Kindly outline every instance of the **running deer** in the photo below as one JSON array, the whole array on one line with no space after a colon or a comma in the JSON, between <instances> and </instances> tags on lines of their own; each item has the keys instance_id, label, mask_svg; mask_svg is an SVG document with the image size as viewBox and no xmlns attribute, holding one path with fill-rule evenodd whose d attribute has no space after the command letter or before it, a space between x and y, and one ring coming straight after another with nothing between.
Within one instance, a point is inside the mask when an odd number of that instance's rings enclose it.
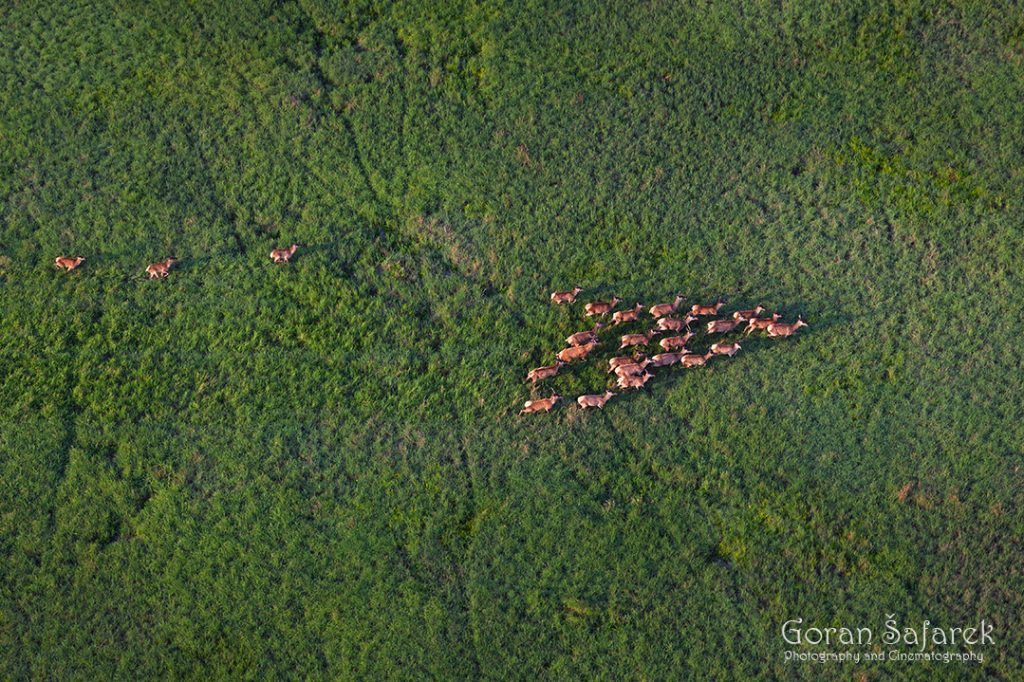
<instances>
[{"instance_id":1,"label":"running deer","mask_svg":"<svg viewBox=\"0 0 1024 682\"><path fill-rule=\"evenodd\" d=\"M598 322L592 330L577 332L566 338L565 343L570 346L580 346L597 341L597 331L601 329L604 325Z\"/></svg>"},{"instance_id":2,"label":"running deer","mask_svg":"<svg viewBox=\"0 0 1024 682\"><path fill-rule=\"evenodd\" d=\"M275 249L270 252L270 257L274 263L287 263L297 250L297 245L293 243L288 249Z\"/></svg>"},{"instance_id":3,"label":"running deer","mask_svg":"<svg viewBox=\"0 0 1024 682\"><path fill-rule=\"evenodd\" d=\"M649 310L650 315L654 318L658 318L673 314L684 299L681 294L677 294L672 304L660 304L652 306Z\"/></svg>"},{"instance_id":4,"label":"running deer","mask_svg":"<svg viewBox=\"0 0 1024 682\"><path fill-rule=\"evenodd\" d=\"M694 354L688 354L683 357L680 364L685 368L704 366L712 356L711 352L704 355Z\"/></svg>"},{"instance_id":5,"label":"running deer","mask_svg":"<svg viewBox=\"0 0 1024 682\"><path fill-rule=\"evenodd\" d=\"M636 363L618 365L613 371L617 377L628 376L635 376L644 373L647 366L651 364L651 359L645 359Z\"/></svg>"},{"instance_id":6,"label":"running deer","mask_svg":"<svg viewBox=\"0 0 1024 682\"><path fill-rule=\"evenodd\" d=\"M655 330L651 330L644 334L629 334L621 336L621 342L620 349L630 347L647 345L655 334L660 333Z\"/></svg>"},{"instance_id":7,"label":"running deer","mask_svg":"<svg viewBox=\"0 0 1024 682\"><path fill-rule=\"evenodd\" d=\"M585 314L587 317L595 315L605 315L611 311L621 300L621 299L616 296L610 301L603 302L599 301L588 303L584 306Z\"/></svg>"},{"instance_id":8,"label":"running deer","mask_svg":"<svg viewBox=\"0 0 1024 682\"><path fill-rule=\"evenodd\" d=\"M633 309L618 311L613 314L612 319L612 324L614 325L637 320L642 309L642 305L638 302Z\"/></svg>"},{"instance_id":9,"label":"running deer","mask_svg":"<svg viewBox=\"0 0 1024 682\"><path fill-rule=\"evenodd\" d=\"M691 314L698 316L706 316L717 315L720 309L723 305L723 301L720 297L714 305L706 305L694 304L691 309Z\"/></svg>"},{"instance_id":10,"label":"running deer","mask_svg":"<svg viewBox=\"0 0 1024 682\"><path fill-rule=\"evenodd\" d=\"M552 394L549 398L534 400L529 400L524 403L524 407L519 414L520 415L543 411L548 412L551 410L561 397L556 394Z\"/></svg>"},{"instance_id":11,"label":"running deer","mask_svg":"<svg viewBox=\"0 0 1024 682\"><path fill-rule=\"evenodd\" d=\"M652 356L651 361L651 365L654 367L665 367L679 362L689 354L685 352L671 353L663 353Z\"/></svg>"},{"instance_id":12,"label":"running deer","mask_svg":"<svg viewBox=\"0 0 1024 682\"><path fill-rule=\"evenodd\" d=\"M747 321L756 317L765 310L759 303L754 309L746 310L738 310L733 313L733 317L736 321L741 322Z\"/></svg>"},{"instance_id":13,"label":"running deer","mask_svg":"<svg viewBox=\"0 0 1024 682\"><path fill-rule=\"evenodd\" d=\"M788 337L795 333L800 327L809 326L803 319L798 317L796 323L780 323L776 322L768 325L767 332L770 337Z\"/></svg>"},{"instance_id":14,"label":"running deer","mask_svg":"<svg viewBox=\"0 0 1024 682\"><path fill-rule=\"evenodd\" d=\"M724 320L715 320L708 323L707 328L707 334L716 333L726 333L731 331L737 327L740 323L739 321L726 319Z\"/></svg>"},{"instance_id":15,"label":"running deer","mask_svg":"<svg viewBox=\"0 0 1024 682\"><path fill-rule=\"evenodd\" d=\"M146 271L150 279L157 278L166 278L172 265L177 262L177 259L170 257L162 262L152 263L147 266Z\"/></svg>"},{"instance_id":16,"label":"running deer","mask_svg":"<svg viewBox=\"0 0 1024 682\"><path fill-rule=\"evenodd\" d=\"M747 320L748 326L745 332L747 335L756 330L766 330L771 325L779 320L781 316L777 313L775 313L769 318L752 318Z\"/></svg>"},{"instance_id":17,"label":"running deer","mask_svg":"<svg viewBox=\"0 0 1024 682\"><path fill-rule=\"evenodd\" d=\"M574 303L579 293L583 291L582 287L576 286L573 290L569 291L553 292L550 297L551 301L556 304L569 303Z\"/></svg>"},{"instance_id":18,"label":"running deer","mask_svg":"<svg viewBox=\"0 0 1024 682\"><path fill-rule=\"evenodd\" d=\"M712 355L726 355L732 358L741 348L740 343L731 343L727 344L723 343L717 343L711 345L709 350Z\"/></svg>"},{"instance_id":19,"label":"running deer","mask_svg":"<svg viewBox=\"0 0 1024 682\"><path fill-rule=\"evenodd\" d=\"M611 358L609 361L609 373L614 371L618 367L625 365L629 365L639 363L643 358L643 353L636 353L631 356L622 356Z\"/></svg>"},{"instance_id":20,"label":"running deer","mask_svg":"<svg viewBox=\"0 0 1024 682\"><path fill-rule=\"evenodd\" d=\"M622 389L641 389L654 375L648 372L643 373L645 374L633 376L622 376L618 378L617 385Z\"/></svg>"},{"instance_id":21,"label":"running deer","mask_svg":"<svg viewBox=\"0 0 1024 682\"><path fill-rule=\"evenodd\" d=\"M71 258L71 257L58 256L55 260L55 267L59 269L62 268L69 272L79 266L86 258L80 256Z\"/></svg>"},{"instance_id":22,"label":"running deer","mask_svg":"<svg viewBox=\"0 0 1024 682\"><path fill-rule=\"evenodd\" d=\"M577 398L577 402L580 408L584 409L592 407L596 407L602 410L607 401L617 394L607 390L603 395L599 394L582 395Z\"/></svg>"},{"instance_id":23,"label":"running deer","mask_svg":"<svg viewBox=\"0 0 1024 682\"><path fill-rule=\"evenodd\" d=\"M565 363L559 360L554 365L539 367L529 371L527 377L526 381L532 381L535 385L537 381L543 380L557 375L558 371Z\"/></svg>"},{"instance_id":24,"label":"running deer","mask_svg":"<svg viewBox=\"0 0 1024 682\"><path fill-rule=\"evenodd\" d=\"M656 327L659 331L671 331L678 332L688 328L689 324L698 318L688 314L683 320L667 317L662 317L657 320Z\"/></svg>"},{"instance_id":25,"label":"running deer","mask_svg":"<svg viewBox=\"0 0 1024 682\"><path fill-rule=\"evenodd\" d=\"M558 353L556 357L564 363L569 363L575 360L584 359L599 343L595 341L581 346L574 346L564 349Z\"/></svg>"},{"instance_id":26,"label":"running deer","mask_svg":"<svg viewBox=\"0 0 1024 682\"><path fill-rule=\"evenodd\" d=\"M676 349L684 348L689 341L694 335L692 332L688 332L684 335L663 338L659 342L659 346L665 351L670 351Z\"/></svg>"}]
</instances>

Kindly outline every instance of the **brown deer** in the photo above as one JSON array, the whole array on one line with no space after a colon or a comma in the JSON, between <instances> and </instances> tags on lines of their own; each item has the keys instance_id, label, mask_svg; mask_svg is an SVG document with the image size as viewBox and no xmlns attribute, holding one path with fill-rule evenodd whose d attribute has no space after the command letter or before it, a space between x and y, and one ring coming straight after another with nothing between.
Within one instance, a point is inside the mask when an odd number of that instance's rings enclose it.
<instances>
[{"instance_id":1,"label":"brown deer","mask_svg":"<svg viewBox=\"0 0 1024 682\"><path fill-rule=\"evenodd\" d=\"M694 354L687 354L682 358L680 363L684 368L697 367L703 367L712 356L711 352L704 355Z\"/></svg>"},{"instance_id":2,"label":"brown deer","mask_svg":"<svg viewBox=\"0 0 1024 682\"><path fill-rule=\"evenodd\" d=\"M683 301L683 298L681 294L677 294L673 303L660 304L652 306L649 310L650 315L654 318L664 317L673 313Z\"/></svg>"},{"instance_id":3,"label":"brown deer","mask_svg":"<svg viewBox=\"0 0 1024 682\"><path fill-rule=\"evenodd\" d=\"M567 337L565 341L568 346L580 346L597 341L597 331L601 329L604 325L598 322L592 330L578 332Z\"/></svg>"},{"instance_id":4,"label":"brown deer","mask_svg":"<svg viewBox=\"0 0 1024 682\"><path fill-rule=\"evenodd\" d=\"M573 361L586 358L589 353L600 343L595 341L581 346L574 346L564 349L558 353L556 357L564 363L569 363Z\"/></svg>"},{"instance_id":5,"label":"brown deer","mask_svg":"<svg viewBox=\"0 0 1024 682\"><path fill-rule=\"evenodd\" d=\"M557 375L558 371L565 363L560 360L558 360L554 365L539 367L529 371L527 377L526 381L532 381L535 385L537 381L543 380Z\"/></svg>"},{"instance_id":6,"label":"brown deer","mask_svg":"<svg viewBox=\"0 0 1024 682\"><path fill-rule=\"evenodd\" d=\"M534 400L529 400L524 403L524 406L519 415L543 411L548 412L551 410L561 397L556 394L552 394L549 398Z\"/></svg>"},{"instance_id":7,"label":"brown deer","mask_svg":"<svg viewBox=\"0 0 1024 682\"><path fill-rule=\"evenodd\" d=\"M769 318L752 318L747 320L748 326L745 332L747 335L756 330L765 330L772 324L780 319L780 314L775 313Z\"/></svg>"},{"instance_id":8,"label":"brown deer","mask_svg":"<svg viewBox=\"0 0 1024 682\"><path fill-rule=\"evenodd\" d=\"M607 401L617 394L607 390L603 395L601 394L582 395L577 398L577 402L580 408L585 409L592 407L596 407L602 410Z\"/></svg>"},{"instance_id":9,"label":"brown deer","mask_svg":"<svg viewBox=\"0 0 1024 682\"><path fill-rule=\"evenodd\" d=\"M646 371L644 374L632 376L622 376L618 377L617 382L618 387L622 389L641 389L654 375Z\"/></svg>"},{"instance_id":10,"label":"brown deer","mask_svg":"<svg viewBox=\"0 0 1024 682\"><path fill-rule=\"evenodd\" d=\"M288 249L275 249L270 252L270 257L274 263L287 263L297 250L297 245L293 243Z\"/></svg>"},{"instance_id":11,"label":"brown deer","mask_svg":"<svg viewBox=\"0 0 1024 682\"><path fill-rule=\"evenodd\" d=\"M780 323L776 322L768 325L767 332L770 337L787 337L792 335L801 327L809 326L802 318L798 317L796 323Z\"/></svg>"},{"instance_id":12,"label":"brown deer","mask_svg":"<svg viewBox=\"0 0 1024 682\"><path fill-rule=\"evenodd\" d=\"M685 352L671 353L665 353L654 355L651 359L651 365L654 367L665 367L679 362L689 354Z\"/></svg>"},{"instance_id":13,"label":"brown deer","mask_svg":"<svg viewBox=\"0 0 1024 682\"><path fill-rule=\"evenodd\" d=\"M172 265L177 262L177 259L170 257L162 262L152 263L147 266L146 271L150 279L157 278L166 278Z\"/></svg>"},{"instance_id":14,"label":"brown deer","mask_svg":"<svg viewBox=\"0 0 1024 682\"><path fill-rule=\"evenodd\" d=\"M678 332L688 328L689 324L697 319L697 318L689 314L682 320L669 317L662 317L657 320L656 327L659 331L671 331Z\"/></svg>"},{"instance_id":15,"label":"brown deer","mask_svg":"<svg viewBox=\"0 0 1024 682\"><path fill-rule=\"evenodd\" d=\"M551 301L556 304L569 303L574 303L579 293L583 291L582 287L576 286L573 290L569 291L553 292L550 297Z\"/></svg>"},{"instance_id":16,"label":"brown deer","mask_svg":"<svg viewBox=\"0 0 1024 682\"><path fill-rule=\"evenodd\" d=\"M642 309L642 305L638 302L633 309L618 311L613 314L612 319L612 324L614 325L637 320Z\"/></svg>"},{"instance_id":17,"label":"brown deer","mask_svg":"<svg viewBox=\"0 0 1024 682\"><path fill-rule=\"evenodd\" d=\"M610 301L603 302L599 301L588 303L584 306L585 314L588 317L596 315L605 315L611 311L621 300L621 299L616 296Z\"/></svg>"},{"instance_id":18,"label":"brown deer","mask_svg":"<svg viewBox=\"0 0 1024 682\"><path fill-rule=\"evenodd\" d=\"M62 268L69 272L78 267L86 258L80 256L76 257L68 257L60 256L55 259L55 267L59 269Z\"/></svg>"},{"instance_id":19,"label":"brown deer","mask_svg":"<svg viewBox=\"0 0 1024 682\"><path fill-rule=\"evenodd\" d=\"M624 365L636 364L643 359L643 353L636 353L631 356L622 356L611 358L609 361L609 373L614 371L618 367Z\"/></svg>"},{"instance_id":20,"label":"brown deer","mask_svg":"<svg viewBox=\"0 0 1024 682\"><path fill-rule=\"evenodd\" d=\"M746 310L738 310L733 313L733 317L736 321L741 322L747 321L758 316L758 315L765 310L762 305L758 304L754 309Z\"/></svg>"},{"instance_id":21,"label":"brown deer","mask_svg":"<svg viewBox=\"0 0 1024 682\"><path fill-rule=\"evenodd\" d=\"M721 343L711 344L709 351L713 355L726 355L732 358L741 348L740 343L733 343L727 344Z\"/></svg>"},{"instance_id":22,"label":"brown deer","mask_svg":"<svg viewBox=\"0 0 1024 682\"><path fill-rule=\"evenodd\" d=\"M665 351L670 351L676 349L684 348L689 341L695 335L691 332L688 332L684 335L674 336L661 339L658 345Z\"/></svg>"},{"instance_id":23,"label":"brown deer","mask_svg":"<svg viewBox=\"0 0 1024 682\"><path fill-rule=\"evenodd\" d=\"M644 373L646 367L651 364L651 359L644 359L642 361L630 364L618 365L613 371L617 377L626 376L634 376Z\"/></svg>"},{"instance_id":24,"label":"brown deer","mask_svg":"<svg viewBox=\"0 0 1024 682\"><path fill-rule=\"evenodd\" d=\"M644 334L629 334L621 336L621 342L620 349L629 347L647 345L655 334L660 333L655 330L651 330Z\"/></svg>"},{"instance_id":25,"label":"brown deer","mask_svg":"<svg viewBox=\"0 0 1024 682\"><path fill-rule=\"evenodd\" d=\"M707 334L716 333L726 333L731 331L737 327L740 323L739 321L726 319L722 320L715 320L708 323L707 328Z\"/></svg>"},{"instance_id":26,"label":"brown deer","mask_svg":"<svg viewBox=\"0 0 1024 682\"><path fill-rule=\"evenodd\" d=\"M691 309L691 314L698 316L708 316L717 315L723 305L723 301L720 297L714 305L706 305L694 304Z\"/></svg>"}]
</instances>

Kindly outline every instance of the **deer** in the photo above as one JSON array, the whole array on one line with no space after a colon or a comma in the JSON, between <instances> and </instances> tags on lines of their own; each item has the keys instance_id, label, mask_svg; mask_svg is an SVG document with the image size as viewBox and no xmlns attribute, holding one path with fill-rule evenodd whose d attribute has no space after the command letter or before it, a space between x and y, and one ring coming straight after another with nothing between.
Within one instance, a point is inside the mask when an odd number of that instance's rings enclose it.
<instances>
[{"instance_id":1,"label":"deer","mask_svg":"<svg viewBox=\"0 0 1024 682\"><path fill-rule=\"evenodd\" d=\"M597 341L597 331L601 329L604 325L598 322L592 330L578 332L567 337L565 341L568 346L579 346L596 341Z\"/></svg>"},{"instance_id":2,"label":"deer","mask_svg":"<svg viewBox=\"0 0 1024 682\"><path fill-rule=\"evenodd\" d=\"M564 363L569 363L575 360L584 359L600 343L595 341L593 342L579 346L574 346L564 349L557 354L556 358Z\"/></svg>"},{"instance_id":3,"label":"deer","mask_svg":"<svg viewBox=\"0 0 1024 682\"><path fill-rule=\"evenodd\" d=\"M536 384L536 382L542 380L555 376L565 363L558 359L554 365L539 367L529 371L527 377L526 381L530 381Z\"/></svg>"},{"instance_id":4,"label":"deer","mask_svg":"<svg viewBox=\"0 0 1024 682\"><path fill-rule=\"evenodd\" d=\"M620 349L635 346L647 345L655 334L660 333L655 330L651 330L644 334L628 334L621 336L621 342Z\"/></svg>"},{"instance_id":5,"label":"deer","mask_svg":"<svg viewBox=\"0 0 1024 682\"><path fill-rule=\"evenodd\" d=\"M660 304L652 306L649 310L650 315L654 318L664 317L671 314L676 311L676 310L684 299L680 293L675 296L674 302L670 304Z\"/></svg>"},{"instance_id":6,"label":"deer","mask_svg":"<svg viewBox=\"0 0 1024 682\"><path fill-rule=\"evenodd\" d=\"M622 376L618 378L617 385L622 389L641 389L654 375L648 372L643 373L645 374L633 376Z\"/></svg>"},{"instance_id":7,"label":"deer","mask_svg":"<svg viewBox=\"0 0 1024 682\"><path fill-rule=\"evenodd\" d=\"M585 409L592 407L596 407L602 409L609 399L617 395L611 391L606 391L603 395L601 394L582 395L577 398L577 402L580 408Z\"/></svg>"},{"instance_id":8,"label":"deer","mask_svg":"<svg viewBox=\"0 0 1024 682\"><path fill-rule=\"evenodd\" d=\"M651 361L651 365L654 367L665 367L679 362L689 354L685 352L676 353L663 353L652 356Z\"/></svg>"},{"instance_id":9,"label":"deer","mask_svg":"<svg viewBox=\"0 0 1024 682\"><path fill-rule=\"evenodd\" d=\"M737 327L740 323L739 321L726 319L722 320L715 320L708 323L707 328L707 334L716 333L726 333L731 331Z\"/></svg>"},{"instance_id":10,"label":"deer","mask_svg":"<svg viewBox=\"0 0 1024 682\"><path fill-rule=\"evenodd\" d=\"M270 252L270 257L274 263L287 263L297 250L298 246L293 243L288 249L275 249Z\"/></svg>"},{"instance_id":11,"label":"deer","mask_svg":"<svg viewBox=\"0 0 1024 682\"><path fill-rule=\"evenodd\" d=\"M697 367L703 367L712 356L711 352L704 355L694 354L687 354L681 359L680 363L684 368Z\"/></svg>"},{"instance_id":12,"label":"deer","mask_svg":"<svg viewBox=\"0 0 1024 682\"><path fill-rule=\"evenodd\" d=\"M709 350L712 355L725 355L732 358L741 348L740 343L732 343L728 344L722 343L716 343L711 345Z\"/></svg>"},{"instance_id":13,"label":"deer","mask_svg":"<svg viewBox=\"0 0 1024 682\"><path fill-rule=\"evenodd\" d=\"M747 335L756 330L765 330L772 324L776 322L780 319L781 315L775 312L770 318L751 318L747 320L748 325L745 334Z\"/></svg>"},{"instance_id":14,"label":"deer","mask_svg":"<svg viewBox=\"0 0 1024 682\"><path fill-rule=\"evenodd\" d=\"M160 278L166 278L172 265L178 261L174 257L170 257L161 262L152 263L148 265L145 271L148 275L149 279Z\"/></svg>"},{"instance_id":15,"label":"deer","mask_svg":"<svg viewBox=\"0 0 1024 682\"><path fill-rule=\"evenodd\" d=\"M550 299L554 304L574 303L579 293L583 291L582 287L577 286L570 291L558 291L554 292L550 295Z\"/></svg>"},{"instance_id":16,"label":"deer","mask_svg":"<svg viewBox=\"0 0 1024 682\"><path fill-rule=\"evenodd\" d=\"M55 267L59 269L65 269L68 273L78 267L86 259L80 256L72 257L59 256L55 258Z\"/></svg>"},{"instance_id":17,"label":"deer","mask_svg":"<svg viewBox=\"0 0 1024 682\"><path fill-rule=\"evenodd\" d=\"M689 324L698 318L688 314L683 320L667 317L659 318L656 323L656 328L660 331L671 331L678 332L688 328Z\"/></svg>"},{"instance_id":18,"label":"deer","mask_svg":"<svg viewBox=\"0 0 1024 682\"><path fill-rule=\"evenodd\" d=\"M609 361L609 373L615 371L616 368L621 366L635 364L639 362L643 359L643 353L635 353L631 356L622 356L611 358Z\"/></svg>"},{"instance_id":19,"label":"deer","mask_svg":"<svg viewBox=\"0 0 1024 682\"><path fill-rule=\"evenodd\" d=\"M617 325L623 323L637 320L642 309L642 305L638 302L633 309L618 311L613 314L612 319L612 324Z\"/></svg>"},{"instance_id":20,"label":"deer","mask_svg":"<svg viewBox=\"0 0 1024 682\"><path fill-rule=\"evenodd\" d=\"M526 414L543 411L548 413L562 397L556 394L552 394L549 398L533 400L528 400L524 403L524 407L519 413L520 416Z\"/></svg>"},{"instance_id":21,"label":"deer","mask_svg":"<svg viewBox=\"0 0 1024 682\"><path fill-rule=\"evenodd\" d=\"M691 332L688 332L684 335L674 336L661 339L658 345L665 351L669 351L676 349L684 348L689 341L695 335Z\"/></svg>"},{"instance_id":22,"label":"deer","mask_svg":"<svg viewBox=\"0 0 1024 682\"><path fill-rule=\"evenodd\" d=\"M645 359L636 363L620 365L613 370L612 370L617 377L638 375L644 373L647 366L652 363L650 359Z\"/></svg>"},{"instance_id":23,"label":"deer","mask_svg":"<svg viewBox=\"0 0 1024 682\"><path fill-rule=\"evenodd\" d=\"M708 316L717 315L723 305L723 301L720 297L714 305L706 305L694 304L691 309L691 314L695 316Z\"/></svg>"},{"instance_id":24,"label":"deer","mask_svg":"<svg viewBox=\"0 0 1024 682\"><path fill-rule=\"evenodd\" d=\"M801 327L809 326L802 318L798 317L796 323L781 323L775 322L767 326L767 332L769 336L778 338L791 336Z\"/></svg>"},{"instance_id":25,"label":"deer","mask_svg":"<svg viewBox=\"0 0 1024 682\"><path fill-rule=\"evenodd\" d=\"M733 319L739 322L749 321L751 319L756 318L759 314L765 310L762 305L758 304L754 309L746 310L738 310L733 313Z\"/></svg>"},{"instance_id":26,"label":"deer","mask_svg":"<svg viewBox=\"0 0 1024 682\"><path fill-rule=\"evenodd\" d=\"M599 301L588 303L584 306L585 314L588 317L596 315L606 315L622 300L616 296L610 301L605 302Z\"/></svg>"}]
</instances>

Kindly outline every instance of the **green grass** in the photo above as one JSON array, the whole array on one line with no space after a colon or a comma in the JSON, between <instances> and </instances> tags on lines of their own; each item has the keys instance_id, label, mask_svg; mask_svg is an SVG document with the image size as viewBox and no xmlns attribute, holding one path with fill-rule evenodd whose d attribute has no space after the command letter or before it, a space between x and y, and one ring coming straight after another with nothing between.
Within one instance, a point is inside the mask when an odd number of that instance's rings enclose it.
<instances>
[{"instance_id":1,"label":"green grass","mask_svg":"<svg viewBox=\"0 0 1024 682\"><path fill-rule=\"evenodd\" d=\"M300 2L8 2L0 14L0 678L258 678L625 679L1018 678L1022 676L1024 428L1021 322L1024 13L1016 3L863 2L847 3L340 3ZM812 324L789 340L753 339L735 358L666 376L597 412L563 404L549 414L518 418L527 369L550 362L567 334L586 328L579 306L551 306L548 293L580 283L585 301L619 294L626 304L727 299L728 310L760 304ZM953 628L985 618L997 628L983 664L785 664L779 629L785 619L880 629L887 614ZM543 385L568 397L602 390L608 377L592 362ZM145 281L144 265L173 254L182 260L166 281ZM54 271L53 257L80 253L89 259L70 275ZM302 244L290 266L271 266L269 249Z\"/></svg>"}]
</instances>

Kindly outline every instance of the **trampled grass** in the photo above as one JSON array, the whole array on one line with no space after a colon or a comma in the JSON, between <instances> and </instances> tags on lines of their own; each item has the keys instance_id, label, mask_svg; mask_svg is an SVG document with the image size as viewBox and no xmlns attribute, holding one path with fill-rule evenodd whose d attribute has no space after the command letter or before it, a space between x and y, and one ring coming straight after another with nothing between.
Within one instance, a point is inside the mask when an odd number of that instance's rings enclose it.
<instances>
[{"instance_id":1,"label":"trampled grass","mask_svg":"<svg viewBox=\"0 0 1024 682\"><path fill-rule=\"evenodd\" d=\"M1020 677L1024 669L1020 631L1024 420L1020 347L1023 11L1014 3L519 3L299 3L13 3L0 10L0 673L5 678L272 677L655 679ZM789 340L754 339L734 358L670 374L600 412L565 407L519 419L527 369L549 362L567 334L586 328L579 306L552 306L548 293L578 284L588 300L619 294L626 304L725 299L729 310L757 305L812 324ZM980 664L786 663L779 628L786 619L881 629L888 613L907 625L968 626L987 618L997 635ZM609 377L592 362L551 382L566 397L601 390ZM165 281L145 281L144 265L172 254L182 260ZM73 273L56 272L54 256L82 254L89 259ZM270 249L301 244L292 264L271 265Z\"/></svg>"}]
</instances>

